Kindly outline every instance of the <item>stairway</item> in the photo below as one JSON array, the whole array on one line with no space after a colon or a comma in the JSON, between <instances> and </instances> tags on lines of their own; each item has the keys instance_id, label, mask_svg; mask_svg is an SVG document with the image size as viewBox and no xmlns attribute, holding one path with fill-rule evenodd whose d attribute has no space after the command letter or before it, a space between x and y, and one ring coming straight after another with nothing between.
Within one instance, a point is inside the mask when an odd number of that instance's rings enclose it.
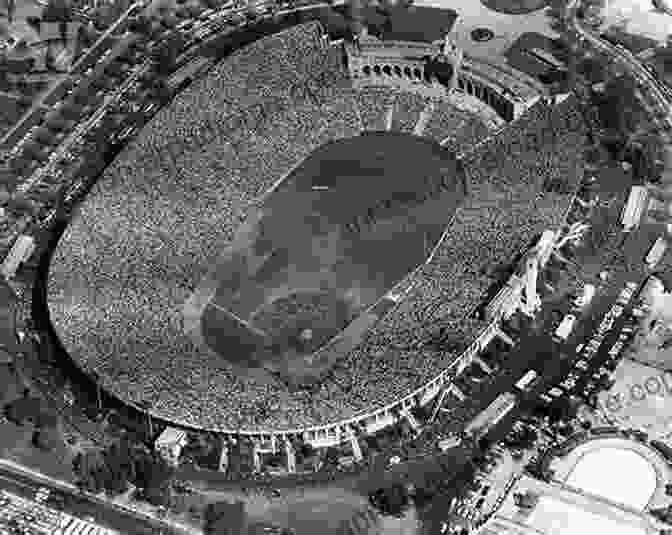
<instances>
[{"instance_id":1,"label":"stairway","mask_svg":"<svg viewBox=\"0 0 672 535\"><path fill-rule=\"evenodd\" d=\"M399 92L396 97L393 107L394 113L392 118L391 131L406 133L411 134L419 119L421 114L425 108L426 102L425 98L416 94L403 92Z\"/></svg>"},{"instance_id":2,"label":"stairway","mask_svg":"<svg viewBox=\"0 0 672 535\"><path fill-rule=\"evenodd\" d=\"M354 100L356 109L353 114L361 126L361 132L382 131L405 133L428 138L451 150L461 153L470 150L481 141L494 134L477 115L456 107L449 101L432 98L414 93L400 91L396 88L385 86L368 86L354 91Z\"/></svg>"},{"instance_id":3,"label":"stairway","mask_svg":"<svg viewBox=\"0 0 672 535\"><path fill-rule=\"evenodd\" d=\"M436 107L436 103L432 98L425 103L425 107L421 112L415 125L413 129L413 135L419 136L423 136L425 130L435 111Z\"/></svg>"},{"instance_id":4,"label":"stairway","mask_svg":"<svg viewBox=\"0 0 672 535\"><path fill-rule=\"evenodd\" d=\"M385 130L388 131L392 131L393 124L393 120L395 108L394 104L392 103L393 104L389 104L386 110L385 115Z\"/></svg>"},{"instance_id":5,"label":"stairway","mask_svg":"<svg viewBox=\"0 0 672 535\"><path fill-rule=\"evenodd\" d=\"M357 102L363 127L362 131L382 131L386 130L386 117L390 104L394 101L396 90L386 87L367 87L357 91Z\"/></svg>"},{"instance_id":6,"label":"stairway","mask_svg":"<svg viewBox=\"0 0 672 535\"><path fill-rule=\"evenodd\" d=\"M441 142L441 145L456 152L462 152L466 151L488 137L491 133L487 126L480 121L477 117L473 117L462 122L449 137Z\"/></svg>"}]
</instances>

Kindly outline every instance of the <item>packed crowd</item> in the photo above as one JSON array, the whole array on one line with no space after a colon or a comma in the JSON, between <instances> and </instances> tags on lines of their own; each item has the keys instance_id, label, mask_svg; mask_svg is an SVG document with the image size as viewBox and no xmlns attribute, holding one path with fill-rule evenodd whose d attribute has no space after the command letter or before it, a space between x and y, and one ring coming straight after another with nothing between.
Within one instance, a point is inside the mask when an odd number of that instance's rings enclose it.
<instances>
[{"instance_id":1,"label":"packed crowd","mask_svg":"<svg viewBox=\"0 0 672 535\"><path fill-rule=\"evenodd\" d=\"M363 126L365 131L385 130L385 117L386 111L395 99L397 92L394 88L386 86L364 87L357 92L357 102L360 110Z\"/></svg>"},{"instance_id":2,"label":"packed crowd","mask_svg":"<svg viewBox=\"0 0 672 535\"><path fill-rule=\"evenodd\" d=\"M485 324L471 315L491 280L480 268L505 262L537 233L557 223L564 210L563 197L556 194L537 196L538 171L571 181L578 173L577 150L582 138L569 121L557 135L558 146L532 145L522 151L516 143L529 129L550 128L546 117L534 117L513 126L472 160L494 162L485 172L471 165L473 198L459 211L433 262L418 272L415 288L366 335L363 343L344 357L316 391L289 394L280 382L238 377L221 358L205 353L183 334L181 307L202 275L208 259L233 237L233 231L265 190L325 139L317 125L338 124L328 134L343 137L356 135L362 128L352 91L348 91L344 73L329 75L337 66L311 23L263 39L233 55L202 80L196 82L168 108L159 113L137 142L128 147L98 182L81 210L80 222L68 228L54 256L49 287L53 322L61 337L85 369L96 369L103 378L104 387L135 403L150 402L149 412L212 429L278 429L327 423L390 402L432 378L466 347ZM451 335L453 350L443 351L422 347L422 339L439 329ZM442 136L440 126L456 123L447 107L439 106L440 116L429 127L432 137ZM466 146L482 139L485 127L466 122ZM197 151L180 150L169 161L161 155L169 145L184 141ZM254 108L255 120L230 121L231 115L248 113ZM139 165L143 151L157 154L150 165ZM337 105L322 109L318 99L336 97ZM204 143L203 130L218 129ZM97 284L92 292L101 275L109 279L109 285ZM238 125L236 134L222 129ZM73 262L81 265L79 270L67 269Z\"/></svg>"},{"instance_id":3,"label":"packed crowd","mask_svg":"<svg viewBox=\"0 0 672 535\"><path fill-rule=\"evenodd\" d=\"M451 137L460 137L454 134L465 124L473 122L471 116L457 109L453 106L443 102L437 103L433 112L423 131L423 136L434 140L441 144L446 138L446 132L450 133Z\"/></svg>"}]
</instances>

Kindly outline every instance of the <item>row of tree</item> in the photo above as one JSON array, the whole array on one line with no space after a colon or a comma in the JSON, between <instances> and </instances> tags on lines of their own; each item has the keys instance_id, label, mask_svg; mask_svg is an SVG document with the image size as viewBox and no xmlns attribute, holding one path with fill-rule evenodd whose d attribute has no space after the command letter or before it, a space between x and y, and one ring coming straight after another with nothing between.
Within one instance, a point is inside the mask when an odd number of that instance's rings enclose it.
<instances>
[{"instance_id":1,"label":"row of tree","mask_svg":"<svg viewBox=\"0 0 672 535\"><path fill-rule=\"evenodd\" d=\"M90 449L78 454L73 461L73 468L81 488L89 492L96 493L103 491L113 496L125 492L131 482L138 490L138 496L155 505L168 505L171 497L171 486L174 476L174 468L155 452L150 452L146 447L133 443L125 436L110 444L106 449Z\"/></svg>"},{"instance_id":2,"label":"row of tree","mask_svg":"<svg viewBox=\"0 0 672 535\"><path fill-rule=\"evenodd\" d=\"M5 405L4 412L7 419L18 425L29 425L33 427L32 445L44 451L52 451L64 445L65 440L60 419L57 413L45 404L41 398L31 396L27 388L23 391L23 396Z\"/></svg>"}]
</instances>

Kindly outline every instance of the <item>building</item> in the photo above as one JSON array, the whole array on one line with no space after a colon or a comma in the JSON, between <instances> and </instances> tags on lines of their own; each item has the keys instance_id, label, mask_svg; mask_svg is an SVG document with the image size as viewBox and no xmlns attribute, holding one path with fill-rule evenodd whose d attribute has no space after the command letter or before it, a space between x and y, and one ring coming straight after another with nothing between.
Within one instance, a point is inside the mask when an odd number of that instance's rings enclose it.
<instances>
[{"instance_id":1,"label":"building","mask_svg":"<svg viewBox=\"0 0 672 535\"><path fill-rule=\"evenodd\" d=\"M615 428L605 428L605 433L597 435L594 430L577 440L571 438L550 457L551 481L540 481L527 475L520 477L501 500L500 505L485 518L475 533L481 535L569 535L589 533L606 533L624 535L657 535L663 524L650 515L650 511L665 505L668 501L665 490L665 484L669 477L670 469L664 457L648 444L626 438Z\"/></svg>"},{"instance_id":2,"label":"building","mask_svg":"<svg viewBox=\"0 0 672 535\"><path fill-rule=\"evenodd\" d=\"M643 212L644 212L648 198L647 188L643 186L633 186L622 214L622 224L625 231L630 231L638 226Z\"/></svg>"},{"instance_id":3,"label":"building","mask_svg":"<svg viewBox=\"0 0 672 535\"><path fill-rule=\"evenodd\" d=\"M471 57L453 45L449 38L431 44L395 41L383 42L371 37L361 40L359 48L345 46L348 68L355 88L370 86L389 86L428 97L445 98L448 93L473 97L495 112L504 121L511 121L519 117L543 97L548 96L548 90L541 82L512 68L502 59Z\"/></svg>"},{"instance_id":4,"label":"building","mask_svg":"<svg viewBox=\"0 0 672 535\"><path fill-rule=\"evenodd\" d=\"M475 417L464 430L467 435L478 436L484 435L512 410L516 406L517 402L516 396L510 392L505 392L499 396L482 412Z\"/></svg>"},{"instance_id":5,"label":"building","mask_svg":"<svg viewBox=\"0 0 672 535\"><path fill-rule=\"evenodd\" d=\"M6 279L10 279L14 277L18 269L22 263L28 260L33 253L36 246L33 237L25 235L21 235L17 239L11 249L0 268L0 271Z\"/></svg>"},{"instance_id":6,"label":"building","mask_svg":"<svg viewBox=\"0 0 672 535\"><path fill-rule=\"evenodd\" d=\"M187 444L187 432L182 430L171 427L167 427L159 436L155 441L155 450L170 464L177 465L178 463L182 448Z\"/></svg>"}]
</instances>

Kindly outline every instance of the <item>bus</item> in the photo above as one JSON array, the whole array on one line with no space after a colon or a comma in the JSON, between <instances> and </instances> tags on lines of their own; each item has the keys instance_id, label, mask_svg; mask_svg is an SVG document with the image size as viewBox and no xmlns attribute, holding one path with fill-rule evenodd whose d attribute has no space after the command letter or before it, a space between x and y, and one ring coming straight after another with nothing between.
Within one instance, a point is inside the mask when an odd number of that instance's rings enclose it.
<instances>
[{"instance_id":1,"label":"bus","mask_svg":"<svg viewBox=\"0 0 672 535\"><path fill-rule=\"evenodd\" d=\"M536 381L538 377L538 373L534 370L530 370L524 374L515 384L515 388L522 392L528 391L531 387Z\"/></svg>"},{"instance_id":2,"label":"bus","mask_svg":"<svg viewBox=\"0 0 672 535\"><path fill-rule=\"evenodd\" d=\"M645 209L648 198L648 191L646 187L642 186L633 186L626 204L622 212L621 221L625 231L628 232L635 228L639 225L641 217Z\"/></svg>"},{"instance_id":3,"label":"bus","mask_svg":"<svg viewBox=\"0 0 672 535\"><path fill-rule=\"evenodd\" d=\"M567 314L562 321L556 330L553 337L556 342L562 341L566 341L573 328L576 321L576 316L571 314Z\"/></svg>"},{"instance_id":4,"label":"bus","mask_svg":"<svg viewBox=\"0 0 672 535\"><path fill-rule=\"evenodd\" d=\"M660 236L657 239L651 247L645 258L645 262L648 268L652 270L656 266L663 256L667 249L667 242L664 237Z\"/></svg>"},{"instance_id":5,"label":"bus","mask_svg":"<svg viewBox=\"0 0 672 535\"><path fill-rule=\"evenodd\" d=\"M465 429L466 434L472 436L483 436L513 409L517 403L517 396L511 392L506 392L501 394L483 411L476 416L468 425Z\"/></svg>"}]
</instances>

